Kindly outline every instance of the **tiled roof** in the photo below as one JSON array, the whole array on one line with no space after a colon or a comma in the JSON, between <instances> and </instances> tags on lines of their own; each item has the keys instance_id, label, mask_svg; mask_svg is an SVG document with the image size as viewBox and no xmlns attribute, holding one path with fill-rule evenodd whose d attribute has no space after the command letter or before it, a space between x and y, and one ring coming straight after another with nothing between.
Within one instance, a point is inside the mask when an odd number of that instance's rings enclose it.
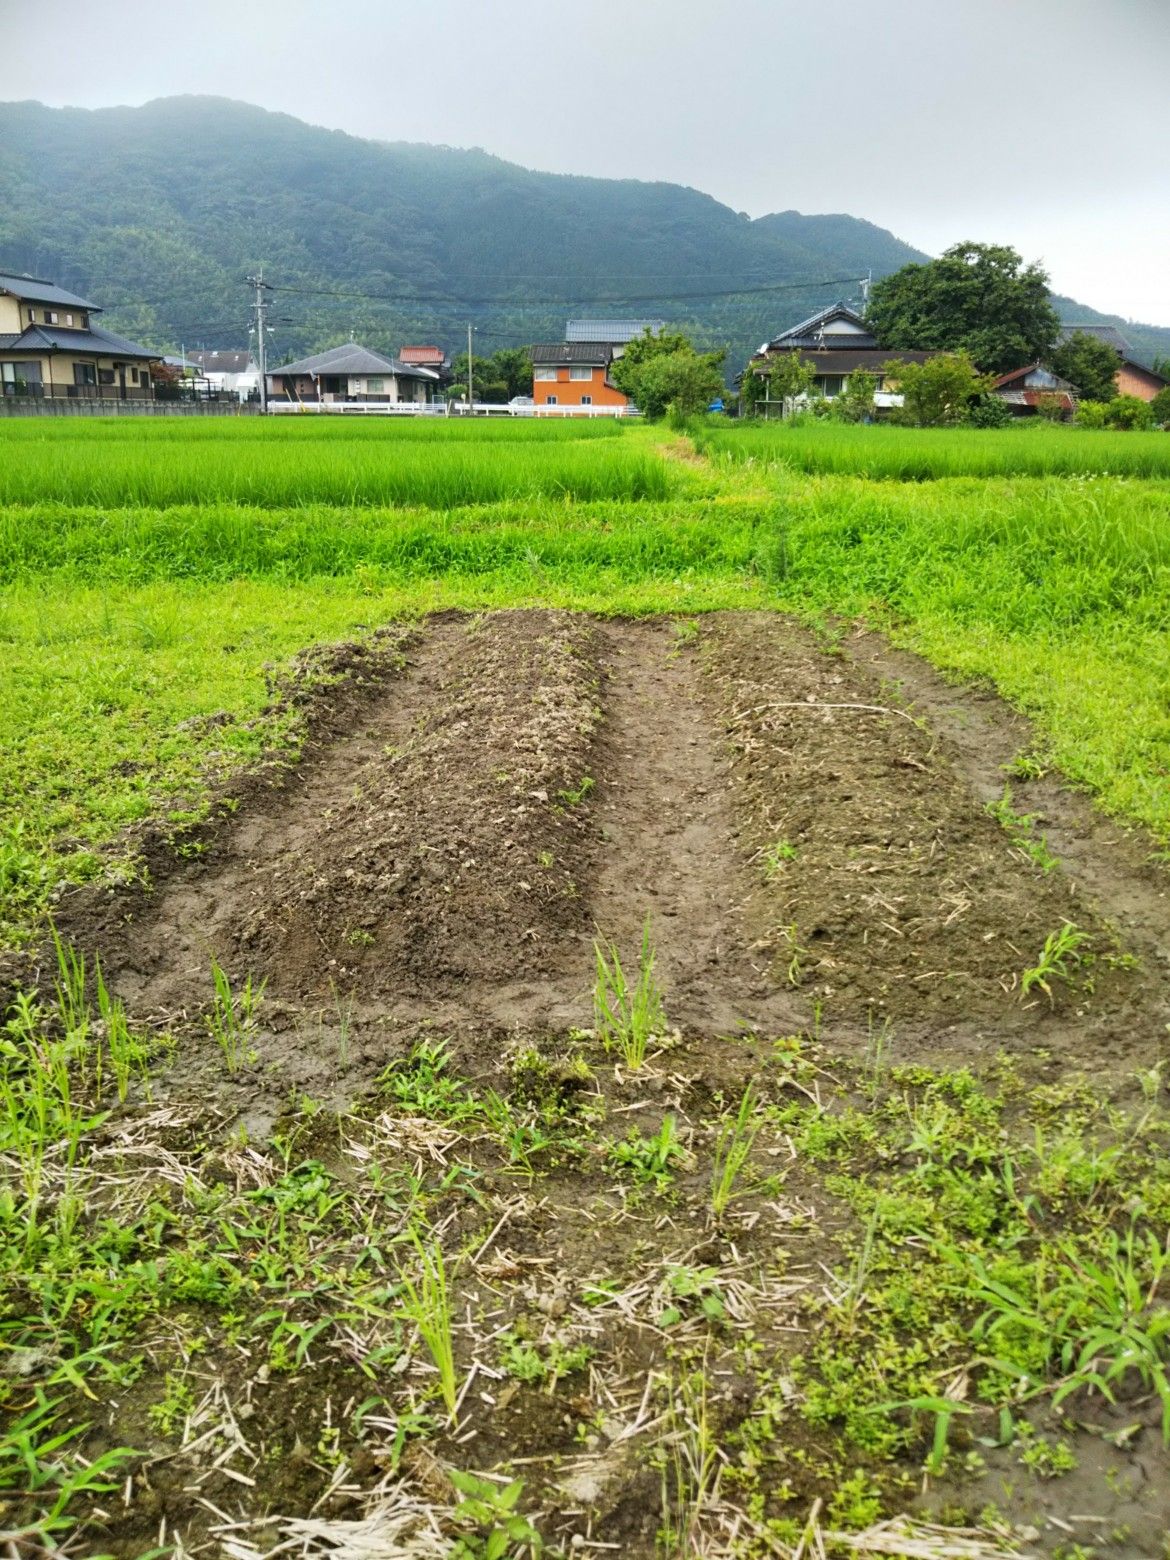
<instances>
[{"instance_id":1,"label":"tiled roof","mask_svg":"<svg viewBox=\"0 0 1170 1560\"><path fill-rule=\"evenodd\" d=\"M329 349L324 352L290 364L282 365L269 371L275 376L376 376L381 375L418 378L433 380L439 377L429 369L408 365L351 342Z\"/></svg>"},{"instance_id":2,"label":"tiled roof","mask_svg":"<svg viewBox=\"0 0 1170 1560\"><path fill-rule=\"evenodd\" d=\"M897 361L922 364L941 354L928 351L899 351L883 349L849 349L834 348L825 350L799 350L801 362L811 366L818 374L847 374L857 370L881 374L887 365ZM763 359L758 356L752 360L755 365L763 367Z\"/></svg>"},{"instance_id":3,"label":"tiled roof","mask_svg":"<svg viewBox=\"0 0 1170 1560\"><path fill-rule=\"evenodd\" d=\"M40 303L54 304L68 308L77 308L100 313L100 307L44 279L11 273L0 272L0 290L11 294L23 300Z\"/></svg>"},{"instance_id":4,"label":"tiled roof","mask_svg":"<svg viewBox=\"0 0 1170 1560\"><path fill-rule=\"evenodd\" d=\"M660 320L636 319L579 319L568 321L566 325L566 341L578 343L607 343L624 344L642 336L647 329L654 335L662 334L666 323Z\"/></svg>"},{"instance_id":5,"label":"tiled roof","mask_svg":"<svg viewBox=\"0 0 1170 1560\"><path fill-rule=\"evenodd\" d=\"M828 347L831 341L840 341L843 347L855 347L862 343L866 346L876 346L876 341L862 317L841 301L821 310L773 338L769 345L778 349L802 347L817 348ZM834 319L843 319L860 328L859 332L825 332L825 326Z\"/></svg>"},{"instance_id":6,"label":"tiled roof","mask_svg":"<svg viewBox=\"0 0 1170 1560\"><path fill-rule=\"evenodd\" d=\"M433 346L402 346L398 355L401 362L408 364L439 367L443 366L446 360L443 349Z\"/></svg>"},{"instance_id":7,"label":"tiled roof","mask_svg":"<svg viewBox=\"0 0 1170 1560\"><path fill-rule=\"evenodd\" d=\"M534 365L567 365L607 367L613 358L612 346L607 342L593 341L570 342L538 344L531 347L531 355Z\"/></svg>"},{"instance_id":8,"label":"tiled roof","mask_svg":"<svg viewBox=\"0 0 1170 1560\"><path fill-rule=\"evenodd\" d=\"M29 327L18 336L0 336L0 343L4 350L26 352L65 351L109 357L160 361L164 357L161 352L141 346L100 327L92 326L84 330L56 326L37 325Z\"/></svg>"}]
</instances>

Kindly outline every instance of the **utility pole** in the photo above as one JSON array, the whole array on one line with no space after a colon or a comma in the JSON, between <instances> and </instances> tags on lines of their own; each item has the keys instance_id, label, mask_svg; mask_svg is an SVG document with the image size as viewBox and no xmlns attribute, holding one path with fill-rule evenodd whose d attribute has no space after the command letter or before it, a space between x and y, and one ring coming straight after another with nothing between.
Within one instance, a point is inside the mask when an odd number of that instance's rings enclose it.
<instances>
[{"instance_id":1,"label":"utility pole","mask_svg":"<svg viewBox=\"0 0 1170 1560\"><path fill-rule=\"evenodd\" d=\"M469 413L474 413L473 382L472 334L473 328L469 320L467 328L468 346L468 395Z\"/></svg>"},{"instance_id":2,"label":"utility pole","mask_svg":"<svg viewBox=\"0 0 1170 1560\"><path fill-rule=\"evenodd\" d=\"M268 397L266 375L266 318L267 302L265 294L273 288L263 280L263 267L261 266L257 276L246 278L256 289L255 303L253 307L256 321L257 347L261 414L266 414L268 409Z\"/></svg>"},{"instance_id":3,"label":"utility pole","mask_svg":"<svg viewBox=\"0 0 1170 1560\"><path fill-rule=\"evenodd\" d=\"M871 267L866 277L860 279L860 284L862 295L862 318L866 317L868 312L869 293L872 285L872 269Z\"/></svg>"}]
</instances>

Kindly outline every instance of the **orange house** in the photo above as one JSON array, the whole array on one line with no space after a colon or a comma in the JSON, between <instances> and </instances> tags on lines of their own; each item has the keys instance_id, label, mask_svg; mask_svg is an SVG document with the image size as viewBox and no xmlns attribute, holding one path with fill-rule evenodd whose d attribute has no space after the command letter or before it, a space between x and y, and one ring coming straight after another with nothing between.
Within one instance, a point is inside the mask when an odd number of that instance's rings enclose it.
<instances>
[{"instance_id":1,"label":"orange house","mask_svg":"<svg viewBox=\"0 0 1170 1560\"><path fill-rule=\"evenodd\" d=\"M580 409L592 407L620 411L630 406L629 399L610 382L609 371L615 356L614 344L604 342L564 342L535 345L531 350L533 365L533 397L536 407Z\"/></svg>"},{"instance_id":2,"label":"orange house","mask_svg":"<svg viewBox=\"0 0 1170 1560\"><path fill-rule=\"evenodd\" d=\"M1070 323L1063 326L1058 337L1058 342L1063 344L1075 334L1083 334L1106 343L1116 351L1119 361L1115 382L1117 395L1134 396L1146 402L1151 401L1170 381L1134 357L1131 345L1122 333L1115 326L1092 323L1080 324Z\"/></svg>"}]
</instances>

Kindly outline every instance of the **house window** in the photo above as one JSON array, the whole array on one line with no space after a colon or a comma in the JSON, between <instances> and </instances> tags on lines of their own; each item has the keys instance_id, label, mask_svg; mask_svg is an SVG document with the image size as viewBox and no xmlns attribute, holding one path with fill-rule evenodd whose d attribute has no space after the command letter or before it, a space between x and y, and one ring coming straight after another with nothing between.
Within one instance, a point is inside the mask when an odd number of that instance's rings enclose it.
<instances>
[{"instance_id":1,"label":"house window","mask_svg":"<svg viewBox=\"0 0 1170 1560\"><path fill-rule=\"evenodd\" d=\"M556 395L546 395L545 400L545 405L554 406L558 404L558 399Z\"/></svg>"},{"instance_id":2,"label":"house window","mask_svg":"<svg viewBox=\"0 0 1170 1560\"><path fill-rule=\"evenodd\" d=\"M72 313L67 313L65 319L66 326L72 327L74 324L74 317Z\"/></svg>"},{"instance_id":3,"label":"house window","mask_svg":"<svg viewBox=\"0 0 1170 1560\"><path fill-rule=\"evenodd\" d=\"M33 393L38 393L42 382L40 362L10 362L0 363L0 394L11 396L29 393L29 387L35 387Z\"/></svg>"},{"instance_id":4,"label":"house window","mask_svg":"<svg viewBox=\"0 0 1170 1560\"><path fill-rule=\"evenodd\" d=\"M583 406L592 406L592 395L582 395L580 403Z\"/></svg>"},{"instance_id":5,"label":"house window","mask_svg":"<svg viewBox=\"0 0 1170 1560\"><path fill-rule=\"evenodd\" d=\"M54 311L44 311L44 323L57 325L58 321L58 314Z\"/></svg>"},{"instance_id":6,"label":"house window","mask_svg":"<svg viewBox=\"0 0 1170 1560\"><path fill-rule=\"evenodd\" d=\"M36 313L35 309L31 308L28 311L29 324L35 324L36 320Z\"/></svg>"},{"instance_id":7,"label":"house window","mask_svg":"<svg viewBox=\"0 0 1170 1560\"><path fill-rule=\"evenodd\" d=\"M827 398L833 398L841 393L844 385L844 375L825 375L820 381L822 392Z\"/></svg>"},{"instance_id":8,"label":"house window","mask_svg":"<svg viewBox=\"0 0 1170 1560\"><path fill-rule=\"evenodd\" d=\"M369 393L382 393L384 390L384 378L373 377L367 380L367 389Z\"/></svg>"},{"instance_id":9,"label":"house window","mask_svg":"<svg viewBox=\"0 0 1170 1560\"><path fill-rule=\"evenodd\" d=\"M115 370L111 368L109 369L100 369L98 377L100 385L113 386L115 382Z\"/></svg>"},{"instance_id":10,"label":"house window","mask_svg":"<svg viewBox=\"0 0 1170 1560\"><path fill-rule=\"evenodd\" d=\"M130 378L132 384L139 384L139 371L137 367L131 366L130 371Z\"/></svg>"},{"instance_id":11,"label":"house window","mask_svg":"<svg viewBox=\"0 0 1170 1560\"><path fill-rule=\"evenodd\" d=\"M572 366L570 369L570 379L576 381L592 381L593 371L592 366Z\"/></svg>"},{"instance_id":12,"label":"house window","mask_svg":"<svg viewBox=\"0 0 1170 1560\"><path fill-rule=\"evenodd\" d=\"M74 385L79 386L95 386L97 382L95 365L85 363L76 363L74 367Z\"/></svg>"},{"instance_id":13,"label":"house window","mask_svg":"<svg viewBox=\"0 0 1170 1560\"><path fill-rule=\"evenodd\" d=\"M555 381L557 377L557 372L555 367L539 367L534 368L534 379L537 381Z\"/></svg>"}]
</instances>

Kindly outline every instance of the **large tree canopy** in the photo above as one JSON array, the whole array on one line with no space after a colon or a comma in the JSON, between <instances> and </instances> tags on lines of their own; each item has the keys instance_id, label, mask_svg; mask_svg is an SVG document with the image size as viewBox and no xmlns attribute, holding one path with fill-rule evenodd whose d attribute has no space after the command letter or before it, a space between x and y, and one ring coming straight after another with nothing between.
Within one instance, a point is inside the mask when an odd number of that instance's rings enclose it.
<instances>
[{"instance_id":1,"label":"large tree canopy","mask_svg":"<svg viewBox=\"0 0 1170 1560\"><path fill-rule=\"evenodd\" d=\"M1036 263L1024 266L1021 256L1011 247L964 242L949 249L939 259L922 264L910 264L874 284L867 321L882 346L902 350L965 351L981 369L1001 374L1049 355L1060 325L1049 297L1047 273Z\"/></svg>"}]
</instances>

